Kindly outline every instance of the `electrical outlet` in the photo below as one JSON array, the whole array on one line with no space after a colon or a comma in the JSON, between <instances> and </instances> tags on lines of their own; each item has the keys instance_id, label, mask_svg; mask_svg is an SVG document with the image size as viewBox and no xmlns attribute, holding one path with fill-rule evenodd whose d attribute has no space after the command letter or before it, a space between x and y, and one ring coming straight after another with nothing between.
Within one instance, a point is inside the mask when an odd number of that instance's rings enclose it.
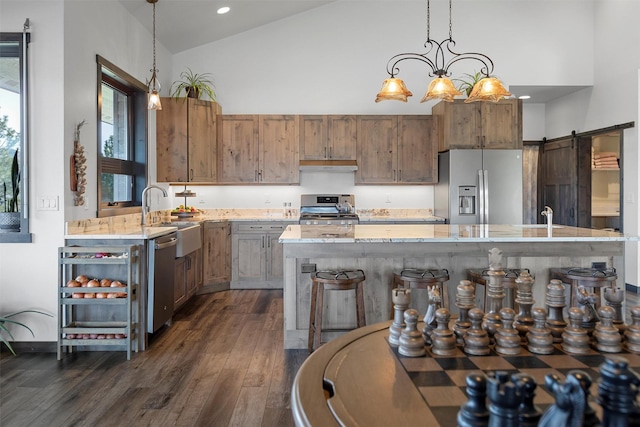
<instances>
[{"instance_id":1,"label":"electrical outlet","mask_svg":"<svg viewBox=\"0 0 640 427\"><path fill-rule=\"evenodd\" d=\"M632 192L627 192L626 195L625 199L627 203L634 203L634 193Z\"/></svg>"},{"instance_id":2,"label":"electrical outlet","mask_svg":"<svg viewBox=\"0 0 640 427\"><path fill-rule=\"evenodd\" d=\"M265 193L264 196L264 203L271 203L270 193Z\"/></svg>"},{"instance_id":3,"label":"electrical outlet","mask_svg":"<svg viewBox=\"0 0 640 427\"><path fill-rule=\"evenodd\" d=\"M390 193L386 193L385 199L385 203L391 203L392 201L391 195Z\"/></svg>"}]
</instances>

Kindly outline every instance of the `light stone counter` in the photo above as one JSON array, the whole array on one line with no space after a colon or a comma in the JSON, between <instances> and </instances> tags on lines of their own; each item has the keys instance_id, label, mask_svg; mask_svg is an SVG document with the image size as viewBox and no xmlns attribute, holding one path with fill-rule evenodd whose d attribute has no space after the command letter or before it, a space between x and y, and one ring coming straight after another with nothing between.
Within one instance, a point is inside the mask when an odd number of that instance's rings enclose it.
<instances>
[{"instance_id":1,"label":"light stone counter","mask_svg":"<svg viewBox=\"0 0 640 427\"><path fill-rule=\"evenodd\" d=\"M533 288L534 306L545 307L546 286L549 281L549 269L564 267L591 267L592 262L605 262L608 268L615 268L618 276L616 286L624 288L624 254L625 242L639 239L614 232L555 225L549 237L546 225L414 225L392 224L388 225L360 224L352 226L313 226L290 224L280 237L284 255L284 286L285 348L307 348L311 282L308 270L362 269L365 273L365 309L367 325L388 320L391 312L390 286L394 272L406 268L432 268L447 269L450 279L448 283L448 307L454 317L459 313L455 305L455 290L460 281L467 278L468 270L488 268L488 254L490 249L497 248L503 252L503 268L528 268L536 280ZM325 298L325 329L351 328L355 324L355 297L348 292L328 292ZM423 315L426 308L426 293L413 289L411 305ZM336 337L337 333L323 333L323 341Z\"/></svg>"}]
</instances>

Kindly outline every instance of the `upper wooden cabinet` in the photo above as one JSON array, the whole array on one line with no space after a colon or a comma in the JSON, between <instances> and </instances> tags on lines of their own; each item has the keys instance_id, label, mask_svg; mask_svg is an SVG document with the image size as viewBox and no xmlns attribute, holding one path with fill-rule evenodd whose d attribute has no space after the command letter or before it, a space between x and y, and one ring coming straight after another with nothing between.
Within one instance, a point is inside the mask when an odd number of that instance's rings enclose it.
<instances>
[{"instance_id":1,"label":"upper wooden cabinet","mask_svg":"<svg viewBox=\"0 0 640 427\"><path fill-rule=\"evenodd\" d=\"M432 110L432 114L439 117L439 125L440 129L439 136L438 151L442 152L451 149L472 149L476 148L495 149L513 149L522 148L522 101L517 99L505 99L496 103L490 102L484 102L464 103L464 100L456 100L452 103L443 101L435 105Z\"/></svg>"},{"instance_id":2,"label":"upper wooden cabinet","mask_svg":"<svg viewBox=\"0 0 640 427\"><path fill-rule=\"evenodd\" d=\"M261 184L291 184L299 182L299 169L298 116L290 115L225 115L220 117L220 122L218 132L218 140L219 182L226 183Z\"/></svg>"},{"instance_id":3,"label":"upper wooden cabinet","mask_svg":"<svg viewBox=\"0 0 640 427\"><path fill-rule=\"evenodd\" d=\"M216 170L216 131L217 123L216 118L221 112L221 106L214 102L189 98L184 99L162 98L163 109L156 111L156 136L157 182L213 182L217 181Z\"/></svg>"},{"instance_id":4,"label":"upper wooden cabinet","mask_svg":"<svg viewBox=\"0 0 640 427\"><path fill-rule=\"evenodd\" d=\"M437 182L437 152L438 130L435 119L431 116L358 116L357 141L357 159L358 167L355 178L355 184L432 184Z\"/></svg>"},{"instance_id":5,"label":"upper wooden cabinet","mask_svg":"<svg viewBox=\"0 0 640 427\"><path fill-rule=\"evenodd\" d=\"M350 115L305 115L300 117L300 160L356 160L356 145L357 125L356 116Z\"/></svg>"}]
</instances>

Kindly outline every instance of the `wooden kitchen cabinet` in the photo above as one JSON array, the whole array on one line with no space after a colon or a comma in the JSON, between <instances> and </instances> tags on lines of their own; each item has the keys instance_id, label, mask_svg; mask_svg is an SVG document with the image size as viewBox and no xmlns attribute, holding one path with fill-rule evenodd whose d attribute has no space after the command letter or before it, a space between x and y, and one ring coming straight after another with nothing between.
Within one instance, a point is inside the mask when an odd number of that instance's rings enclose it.
<instances>
[{"instance_id":1,"label":"wooden kitchen cabinet","mask_svg":"<svg viewBox=\"0 0 640 427\"><path fill-rule=\"evenodd\" d=\"M462 100L454 100L454 102L447 102L443 101L435 105L432 110L432 115L439 117L439 136L438 151L442 152L451 149L517 149L522 148L522 101L517 99L503 99L496 103L492 102L482 102L466 103Z\"/></svg>"},{"instance_id":2,"label":"wooden kitchen cabinet","mask_svg":"<svg viewBox=\"0 0 640 427\"><path fill-rule=\"evenodd\" d=\"M357 125L356 116L350 115L304 115L300 117L300 160L356 160L356 147Z\"/></svg>"},{"instance_id":3,"label":"wooden kitchen cabinet","mask_svg":"<svg viewBox=\"0 0 640 427\"><path fill-rule=\"evenodd\" d=\"M231 278L231 225L227 222L220 222L206 221L203 227L203 273L202 290L220 290L229 285Z\"/></svg>"},{"instance_id":4,"label":"wooden kitchen cabinet","mask_svg":"<svg viewBox=\"0 0 640 427\"><path fill-rule=\"evenodd\" d=\"M254 223L234 223L232 235L232 274L231 289L256 289L260 288L275 289L281 289L283 285L283 255L282 244L277 240L289 223L277 222L258 222Z\"/></svg>"},{"instance_id":5,"label":"wooden kitchen cabinet","mask_svg":"<svg viewBox=\"0 0 640 427\"><path fill-rule=\"evenodd\" d=\"M198 281L201 276L198 272L201 271L202 250L198 249L185 256L180 258L176 258L175 263L174 286L174 311L178 309L195 294L199 285Z\"/></svg>"},{"instance_id":6,"label":"wooden kitchen cabinet","mask_svg":"<svg viewBox=\"0 0 640 427\"><path fill-rule=\"evenodd\" d=\"M437 153L438 129L435 119L431 116L422 115L410 116L381 116L358 116L357 140L358 168L355 177L355 184L431 184L437 182Z\"/></svg>"},{"instance_id":7,"label":"wooden kitchen cabinet","mask_svg":"<svg viewBox=\"0 0 640 427\"><path fill-rule=\"evenodd\" d=\"M299 169L298 116L290 115L226 115L221 117L221 122L219 128L219 181L223 183L266 184L292 184L299 183Z\"/></svg>"},{"instance_id":8,"label":"wooden kitchen cabinet","mask_svg":"<svg viewBox=\"0 0 640 427\"><path fill-rule=\"evenodd\" d=\"M217 118L221 113L221 106L214 102L189 98L184 99L162 98L163 109L156 112L157 181L162 182L217 182L216 148L217 134Z\"/></svg>"}]
</instances>

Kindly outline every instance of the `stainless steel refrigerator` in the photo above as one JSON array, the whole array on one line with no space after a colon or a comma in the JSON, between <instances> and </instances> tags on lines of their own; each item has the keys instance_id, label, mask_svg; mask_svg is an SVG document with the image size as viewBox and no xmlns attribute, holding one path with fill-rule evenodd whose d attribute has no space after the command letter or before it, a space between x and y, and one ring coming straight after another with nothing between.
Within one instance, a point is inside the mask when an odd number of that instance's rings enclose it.
<instances>
[{"instance_id":1,"label":"stainless steel refrigerator","mask_svg":"<svg viewBox=\"0 0 640 427\"><path fill-rule=\"evenodd\" d=\"M438 172L439 179L435 189L434 212L436 216L445 217L450 224L521 224L523 220L523 207L522 150L484 150L466 149L464 150L452 150L439 154Z\"/></svg>"}]
</instances>

